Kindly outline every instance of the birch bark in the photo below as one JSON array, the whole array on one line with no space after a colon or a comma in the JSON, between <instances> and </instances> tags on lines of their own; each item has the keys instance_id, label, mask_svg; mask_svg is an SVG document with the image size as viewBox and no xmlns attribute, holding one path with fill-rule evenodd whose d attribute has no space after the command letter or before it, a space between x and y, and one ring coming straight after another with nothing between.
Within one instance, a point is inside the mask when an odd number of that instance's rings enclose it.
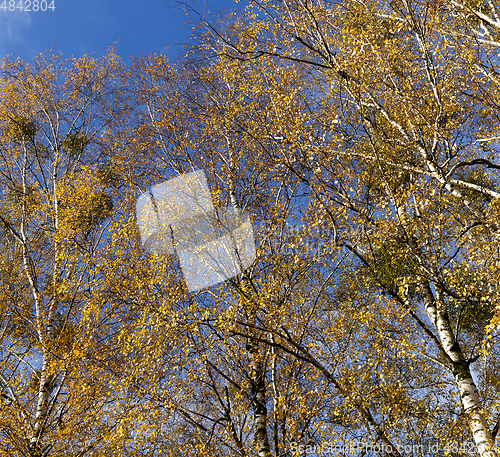
<instances>
[{"instance_id":1,"label":"birch bark","mask_svg":"<svg viewBox=\"0 0 500 457\"><path fill-rule=\"evenodd\" d=\"M453 375L460 394L463 407L469 418L470 427L477 450L481 457L496 457L497 453L493 449L494 440L486 422L482 409L482 405L477 388L471 374L468 361L466 361L461 348L453 333L447 313L441 309L428 282L424 281L421 284L421 290L425 307L429 318L434 325L437 331L444 350L452 361Z\"/></svg>"}]
</instances>

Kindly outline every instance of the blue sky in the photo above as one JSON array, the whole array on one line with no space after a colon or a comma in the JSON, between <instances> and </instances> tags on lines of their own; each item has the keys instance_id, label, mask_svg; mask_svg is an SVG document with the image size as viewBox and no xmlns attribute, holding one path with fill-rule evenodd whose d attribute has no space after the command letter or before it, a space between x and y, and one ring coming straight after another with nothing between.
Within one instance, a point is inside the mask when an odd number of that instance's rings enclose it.
<instances>
[{"instance_id":1,"label":"blue sky","mask_svg":"<svg viewBox=\"0 0 500 457\"><path fill-rule=\"evenodd\" d=\"M163 51L170 59L174 59L183 49L179 44L189 39L193 32L191 26L185 23L188 19L182 8L175 8L176 0L148 0L144 1L118 0L54 0L55 10L25 12L18 9L11 11L0 8L0 59L10 53L12 58L20 57L24 60L31 60L36 54L52 48L62 52L65 57L80 56L86 53L98 57L104 54L105 50L116 42L116 51L126 62L133 55ZM187 0L189 4L198 10L207 11L209 16L221 10L241 9L244 2L237 4L232 0L208 0L208 7L205 1ZM23 9L28 5L25 0L12 0L16 6L22 1ZM46 0L49 6L51 0ZM5 6L10 5L7 0Z\"/></svg>"}]
</instances>

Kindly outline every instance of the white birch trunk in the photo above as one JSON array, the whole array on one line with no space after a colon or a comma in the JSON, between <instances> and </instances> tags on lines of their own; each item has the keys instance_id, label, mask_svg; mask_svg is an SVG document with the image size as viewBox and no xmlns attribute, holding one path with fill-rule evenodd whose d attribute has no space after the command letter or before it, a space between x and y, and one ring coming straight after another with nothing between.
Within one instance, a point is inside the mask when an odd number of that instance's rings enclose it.
<instances>
[{"instance_id":1,"label":"white birch trunk","mask_svg":"<svg viewBox=\"0 0 500 457\"><path fill-rule=\"evenodd\" d=\"M26 147L24 145L24 164L22 172L23 199L22 206L22 217L20 231L22 243L23 267L31 289L34 301L36 330L42 353L42 364L39 377L37 401L33 425L29 439L29 456L34 457L40 457L42 453L42 439L47 417L50 394L49 365L50 351L49 347L53 337L55 317L58 305L57 289L53 294L49 307L46 325L42 309L43 304L39 289L37 276L33 262L30 255L26 231L27 209L26 201L27 185L26 167L28 159ZM57 231L57 218L58 206L56 190L57 166L58 157L56 156L52 177L52 181L54 196L55 227ZM59 281L58 273L60 260L59 243L55 241L55 263L53 275L54 285Z\"/></svg>"},{"instance_id":2,"label":"white birch trunk","mask_svg":"<svg viewBox=\"0 0 500 457\"><path fill-rule=\"evenodd\" d=\"M249 366L251 387L252 405L254 416L254 446L259 457L271 457L267 428L266 384L264 368L261 359L259 345L257 339L251 336L247 342L247 348L249 360ZM243 271L241 282L242 293L241 301L245 310L248 315L248 319L252 326L249 333L253 335L255 331L254 327L256 322L256 310L251 302L252 292L252 288L249 279ZM237 199L234 179L235 163L229 138L226 138L230 154L230 160L231 170L229 188L230 200L233 207L237 212L239 218L241 207ZM238 220L238 224L241 224L241 220ZM248 302L250 306L245 306ZM243 270L240 263L240 269Z\"/></svg>"},{"instance_id":3,"label":"white birch trunk","mask_svg":"<svg viewBox=\"0 0 500 457\"><path fill-rule=\"evenodd\" d=\"M481 401L467 362L451 328L447 314L441 310L435 300L434 295L427 282L422 282L421 287L424 304L428 315L431 321L436 327L440 340L446 353L452 361L453 373L465 412L469 414L469 419L470 427L477 450L481 457L496 457L497 453L493 448L494 441L483 414Z\"/></svg>"},{"instance_id":4,"label":"white birch trunk","mask_svg":"<svg viewBox=\"0 0 500 457\"><path fill-rule=\"evenodd\" d=\"M248 342L248 348L250 363L251 390L254 416L254 444L258 457L270 457L270 447L267 432L267 418L266 395L265 375L261 361L259 347L255 341Z\"/></svg>"}]
</instances>

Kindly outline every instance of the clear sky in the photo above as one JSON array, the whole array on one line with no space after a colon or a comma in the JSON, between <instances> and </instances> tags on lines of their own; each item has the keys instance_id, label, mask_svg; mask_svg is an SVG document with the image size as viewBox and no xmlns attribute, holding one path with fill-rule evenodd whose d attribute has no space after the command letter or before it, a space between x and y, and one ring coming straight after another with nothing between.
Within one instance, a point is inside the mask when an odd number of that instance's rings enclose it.
<instances>
[{"instance_id":1,"label":"clear sky","mask_svg":"<svg viewBox=\"0 0 500 457\"><path fill-rule=\"evenodd\" d=\"M173 60L182 50L180 44L189 39L193 32L191 26L185 22L189 19L182 8L174 6L178 3L174 0L52 0L11 0L0 0L0 59L8 54L13 58L20 57L24 60L31 60L36 54L52 48L63 53L65 57L80 56L86 53L98 57L104 54L105 50L116 42L116 51L123 60L128 61L129 56L160 51L163 47L163 53ZM241 9L243 2L237 4L232 0L219 0L197 1L187 0L188 4L200 11L206 11L209 16L221 10ZM28 9L35 10L38 3L38 11L24 11ZM50 9L51 3L55 10Z\"/></svg>"}]
</instances>

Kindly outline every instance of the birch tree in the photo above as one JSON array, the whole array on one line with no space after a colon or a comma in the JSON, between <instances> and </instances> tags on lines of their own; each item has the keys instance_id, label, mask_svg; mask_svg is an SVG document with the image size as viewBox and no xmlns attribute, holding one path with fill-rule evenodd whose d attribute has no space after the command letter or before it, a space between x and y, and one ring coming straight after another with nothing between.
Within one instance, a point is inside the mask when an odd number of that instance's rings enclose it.
<instances>
[{"instance_id":1,"label":"birch tree","mask_svg":"<svg viewBox=\"0 0 500 457\"><path fill-rule=\"evenodd\" d=\"M303 98L315 111L302 130L311 134L307 138L289 133L283 136L283 152L279 161L310 189L312 206L334 229L335 242L341 249L347 249L381 294L392 299L434 344L442 366L454 377L464 410L468 414L472 436L481 455L492 455L493 437L487 425L487 417L496 413L497 406L485 413L469 365L487 356L494 333L490 324L497 302L496 217L498 155L493 142L496 136L494 97L497 92L493 75L497 64L485 45L494 46L495 6L460 6L465 27L456 17L456 11L441 4L399 2L389 5L373 3L254 2L248 17L253 19L248 26L242 19L236 39L213 30L223 54L244 62L255 59L274 58L303 72L304 81L316 79L316 93ZM466 313L474 321L475 332L460 333ZM254 15L257 10L265 16L260 20ZM474 40L482 32L479 48ZM480 12L487 8L490 17Z\"/></svg>"},{"instance_id":2,"label":"birch tree","mask_svg":"<svg viewBox=\"0 0 500 457\"><path fill-rule=\"evenodd\" d=\"M498 333L498 196L496 10L491 4L424 2L332 2L292 0L253 2L243 15L230 15L223 29L201 22L198 43L179 64L170 64L159 54L139 59L125 72L112 52L100 61L86 57L67 62L57 57L41 58L32 64L5 62L1 90L2 209L0 217L3 240L0 263L2 322L0 444L5 455L173 455L290 455L327 453L334 445L368 454L404 455L410 447L414 454L494 455L499 422ZM159 182L196 169L205 170L215 206L250 212L258 250L258 260L240 276L196 293L188 293L175 257L149 254L141 247L134 210L137 195Z\"/></svg>"},{"instance_id":3,"label":"birch tree","mask_svg":"<svg viewBox=\"0 0 500 457\"><path fill-rule=\"evenodd\" d=\"M268 424L268 436L273 436L271 452L293 451L292 444L305 439L288 423L276 426L287 413L277 380L284 374L272 360L278 354L311 369L307 382L319 382L323 404L332 405L328 415L316 411L308 420L323 432L310 435L310 442L317 445L330 439L341 444L357 441L382 446L385 453L397 455L401 445L417 446L423 456L436 444L442 450L468 454L473 443L480 455L496 455L493 446L498 430L498 383L494 375L497 338L495 311L498 301L498 173L495 70L494 5L449 7L441 3L313 2L254 2L243 17L233 17L226 30L204 23L210 31L202 43L206 65L191 68L189 84L165 87L165 104L156 93L147 117L161 161L213 167L213 183L221 183L221 195L229 201L233 191L256 213L256 220L269 222L259 227L260 257L252 274L257 274L258 319L232 315L229 333L242 338L254 337L272 358L265 373L273 418ZM177 78L160 59L147 75ZM290 231L291 223L303 226L284 241L280 233ZM290 247L303 246L290 256L281 256ZM176 115L169 109L177 99Z\"/></svg>"},{"instance_id":4,"label":"birch tree","mask_svg":"<svg viewBox=\"0 0 500 457\"><path fill-rule=\"evenodd\" d=\"M111 409L113 394L106 390L105 382L89 378L95 360L103 349L104 339L99 342L90 336L97 330L91 326L89 300L96 292L99 258L103 245L109 244L109 224L119 208L118 187L124 168L118 173L116 165L118 158L126 149L124 131L130 111L127 106L126 88L119 80L120 63L112 51L99 60L86 56L68 61L57 55L40 55L31 63L5 60L2 69L0 108L0 173L2 208L0 215L2 235L1 260L1 290L0 447L2 455L22 456L83 455L94 452L118 422Z\"/></svg>"}]
</instances>

